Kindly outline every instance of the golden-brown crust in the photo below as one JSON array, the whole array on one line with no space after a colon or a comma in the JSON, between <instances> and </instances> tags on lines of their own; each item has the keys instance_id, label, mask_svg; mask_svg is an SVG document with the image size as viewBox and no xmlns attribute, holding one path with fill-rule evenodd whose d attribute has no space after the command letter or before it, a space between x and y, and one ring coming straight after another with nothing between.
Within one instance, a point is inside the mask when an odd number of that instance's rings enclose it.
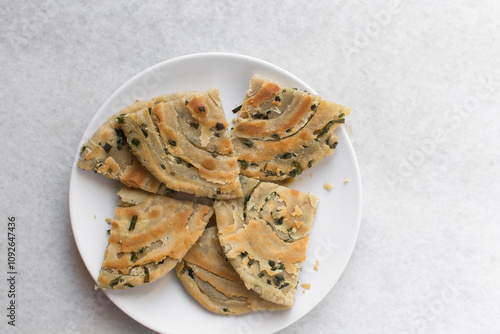
<instances>
[{"instance_id":1,"label":"golden-brown crust","mask_svg":"<svg viewBox=\"0 0 500 334\"><path fill-rule=\"evenodd\" d=\"M100 288L111 288L118 289L145 284L154 280L164 275L176 265L201 235L213 212L212 208L202 205L147 193L137 189L124 188L119 192L120 198L119 205L116 207L107 247L98 282Z\"/></svg>"},{"instance_id":2,"label":"golden-brown crust","mask_svg":"<svg viewBox=\"0 0 500 334\"><path fill-rule=\"evenodd\" d=\"M234 132L238 134L239 137L246 138L270 138L274 134L282 135L283 137L287 135L286 130L297 126L311 110L311 106L313 105L313 98L309 95L305 95L293 113L289 113L283 117L277 118L275 121L271 120L256 120L238 123L234 126Z\"/></svg>"},{"instance_id":3,"label":"golden-brown crust","mask_svg":"<svg viewBox=\"0 0 500 334\"><path fill-rule=\"evenodd\" d=\"M262 84L262 85L255 95L246 99L242 106L243 108L249 106L257 107L263 103L264 101L269 99L274 96L278 92L282 89L277 84L273 82L268 81Z\"/></svg>"},{"instance_id":4,"label":"golden-brown crust","mask_svg":"<svg viewBox=\"0 0 500 334\"><path fill-rule=\"evenodd\" d=\"M301 266L305 259L308 237L317 207L318 198L310 194L300 192L278 185L265 182L260 182L242 177L242 184L245 198L222 201L216 201L214 205L220 242L224 249L224 253L242 279L248 289L256 291L262 298L275 303L291 306L294 301L294 296Z\"/></svg>"},{"instance_id":5,"label":"golden-brown crust","mask_svg":"<svg viewBox=\"0 0 500 334\"><path fill-rule=\"evenodd\" d=\"M129 149L128 144L119 123L123 118L123 116L154 105L154 101L169 101L177 97L174 95L164 95L155 98L150 101L138 101L121 110L110 118L102 125L98 129L83 147L78 164L80 168L98 173L110 178L118 180L127 186L142 189L149 192L156 193L161 193L164 188L160 182L145 168L138 161L133 155Z\"/></svg>"},{"instance_id":6,"label":"golden-brown crust","mask_svg":"<svg viewBox=\"0 0 500 334\"><path fill-rule=\"evenodd\" d=\"M223 251L219 243L217 235L217 230L215 225L207 228L203 234L197 242L184 257L181 263L177 264L176 271L177 275L188 292L203 306L214 313L227 315L247 313L251 311L268 310L278 310L288 308L287 306L272 303L263 299L256 293L247 289L229 262L225 259Z\"/></svg>"},{"instance_id":7,"label":"golden-brown crust","mask_svg":"<svg viewBox=\"0 0 500 334\"><path fill-rule=\"evenodd\" d=\"M239 170L236 157L231 155L233 151L222 108L218 106L219 101L214 100L218 97L218 92L212 88L209 92L192 92L174 101L158 103L154 108L140 110L125 116L122 127L133 153L152 175L171 189L199 196L214 198L233 198L241 196L241 189L238 176ZM203 109L197 111L205 116L196 115L195 109Z\"/></svg>"},{"instance_id":8,"label":"golden-brown crust","mask_svg":"<svg viewBox=\"0 0 500 334\"><path fill-rule=\"evenodd\" d=\"M254 76L251 80L243 105L239 112L232 136L233 146L239 157L241 174L250 177L268 181L282 181L293 178L334 152L337 144L337 138L334 131L345 119L350 112L350 108L325 100L318 96L288 87L282 87L269 89L277 84L259 77Z\"/></svg>"}]
</instances>

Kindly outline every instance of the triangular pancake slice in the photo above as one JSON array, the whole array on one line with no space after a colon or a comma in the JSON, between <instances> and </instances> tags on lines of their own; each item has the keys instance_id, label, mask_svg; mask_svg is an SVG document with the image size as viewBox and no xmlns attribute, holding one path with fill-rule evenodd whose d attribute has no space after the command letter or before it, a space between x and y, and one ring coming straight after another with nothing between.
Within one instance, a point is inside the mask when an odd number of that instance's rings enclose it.
<instances>
[{"instance_id":1,"label":"triangular pancake slice","mask_svg":"<svg viewBox=\"0 0 500 334\"><path fill-rule=\"evenodd\" d=\"M309 235L316 211L319 199L315 196L275 184L242 177L241 181L243 189L244 198L224 201L215 201L214 205L220 242L224 250L225 255L241 278L248 289L252 289L264 299L274 303L290 306L294 303L294 297L302 264L305 260Z\"/></svg>"},{"instance_id":2,"label":"triangular pancake slice","mask_svg":"<svg viewBox=\"0 0 500 334\"><path fill-rule=\"evenodd\" d=\"M338 142L334 130L345 121L345 117L350 114L350 108L325 100L319 96L293 88L284 86L269 80L254 75L251 80L232 133L232 141L240 166L242 175L266 181L281 181L293 178L334 152Z\"/></svg>"},{"instance_id":3,"label":"triangular pancake slice","mask_svg":"<svg viewBox=\"0 0 500 334\"><path fill-rule=\"evenodd\" d=\"M174 101L160 103L152 108L147 108L125 115L121 126L133 153L154 177L171 189L203 197L227 199L241 197L241 187L239 181L239 171L229 135L227 122L220 101L218 90L214 88L206 92L191 92Z\"/></svg>"},{"instance_id":4,"label":"triangular pancake slice","mask_svg":"<svg viewBox=\"0 0 500 334\"><path fill-rule=\"evenodd\" d=\"M83 169L95 172L120 181L128 187L133 187L142 189L149 192L161 194L166 194L171 192L146 169L140 163L135 157L130 150L124 133L120 126L123 121L123 116L145 108L151 108L160 103L174 100L185 93L179 93L177 94L168 94L156 97L149 101L138 101L123 109L111 117L103 124L98 129L90 139L82 147L80 157L77 165Z\"/></svg>"},{"instance_id":5,"label":"triangular pancake slice","mask_svg":"<svg viewBox=\"0 0 500 334\"><path fill-rule=\"evenodd\" d=\"M120 199L115 211L107 247L98 280L98 287L105 289L120 289L142 285L156 280L166 275L181 259L202 234L208 221L213 213L213 209L207 206L148 193L138 189L124 188L118 192Z\"/></svg>"},{"instance_id":6,"label":"triangular pancake slice","mask_svg":"<svg viewBox=\"0 0 500 334\"><path fill-rule=\"evenodd\" d=\"M272 303L261 298L256 292L247 289L230 263L226 259L218 239L216 226L212 226L207 228L196 244L190 249L181 262L177 265L176 270L177 275L188 292L203 306L207 309L215 313L228 315L248 313L252 311L271 310L278 310L288 308L287 306Z\"/></svg>"}]
</instances>

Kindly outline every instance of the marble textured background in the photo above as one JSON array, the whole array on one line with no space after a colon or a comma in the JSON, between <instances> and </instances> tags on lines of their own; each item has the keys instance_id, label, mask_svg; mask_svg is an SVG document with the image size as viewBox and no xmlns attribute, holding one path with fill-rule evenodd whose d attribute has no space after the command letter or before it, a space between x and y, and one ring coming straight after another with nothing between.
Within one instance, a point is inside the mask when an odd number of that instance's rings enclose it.
<instances>
[{"instance_id":1,"label":"marble textured background","mask_svg":"<svg viewBox=\"0 0 500 334\"><path fill-rule=\"evenodd\" d=\"M1 137L2 149L0 204L0 268L6 268L6 222L9 215L17 218L18 314L16 329L10 327L1 311L0 333L146 333L150 331L120 311L102 292L95 292L93 280L85 268L74 243L68 214L68 190L70 170L78 143L90 119L109 95L130 77L161 61L185 54L212 51L240 53L269 61L295 74L321 94L353 108L347 127L360 164L363 181L363 212L359 239L351 260L340 280L317 308L281 333L498 333L500 329L500 117L500 4L495 1L354 1L177 1L151 2L1 1L0 17ZM0 309L7 305L6 269L0 269Z\"/></svg>"}]
</instances>

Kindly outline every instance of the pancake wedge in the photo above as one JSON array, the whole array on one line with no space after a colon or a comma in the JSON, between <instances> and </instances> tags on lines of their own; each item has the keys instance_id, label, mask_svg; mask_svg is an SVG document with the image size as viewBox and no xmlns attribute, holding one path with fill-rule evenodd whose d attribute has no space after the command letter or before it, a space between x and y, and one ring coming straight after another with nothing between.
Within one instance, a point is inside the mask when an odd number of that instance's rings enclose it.
<instances>
[{"instance_id":1,"label":"pancake wedge","mask_svg":"<svg viewBox=\"0 0 500 334\"><path fill-rule=\"evenodd\" d=\"M271 310L278 310L287 308L287 306L272 303L263 299L255 292L247 289L231 265L226 259L218 239L216 226L212 226L207 228L196 244L190 250L176 268L176 272L178 277L188 292L203 306L207 309L215 313L228 315L248 313L252 311Z\"/></svg>"},{"instance_id":2,"label":"pancake wedge","mask_svg":"<svg viewBox=\"0 0 500 334\"><path fill-rule=\"evenodd\" d=\"M139 286L156 280L166 275L182 258L202 234L208 221L213 213L213 209L207 206L148 193L139 189L123 188L118 193L120 198L115 211L107 247L98 280L98 287L104 289L120 289Z\"/></svg>"},{"instance_id":3,"label":"pancake wedge","mask_svg":"<svg viewBox=\"0 0 500 334\"><path fill-rule=\"evenodd\" d=\"M104 175L104 176L121 181L126 186L142 189L149 192L161 194L167 194L173 192L167 188L159 181L145 168L141 164L132 153L129 147L124 133L121 127L124 115L138 111L145 108L152 107L160 103L174 100L187 93L179 93L175 94L168 94L156 97L148 101L138 101L123 109L111 117L103 124L98 129L90 139L82 147L80 157L77 164L80 168Z\"/></svg>"},{"instance_id":4,"label":"pancake wedge","mask_svg":"<svg viewBox=\"0 0 500 334\"><path fill-rule=\"evenodd\" d=\"M241 278L248 289L252 289L264 299L274 303L290 306L294 304L294 297L302 264L305 260L307 246L310 232L319 200L316 196L291 189L275 184L242 177L241 180L244 198L223 201L219 200L214 202L219 239L227 258Z\"/></svg>"},{"instance_id":5,"label":"pancake wedge","mask_svg":"<svg viewBox=\"0 0 500 334\"><path fill-rule=\"evenodd\" d=\"M265 181L280 181L292 179L334 152L338 142L334 130L345 121L345 117L350 114L351 109L326 100L319 96L303 91L281 85L277 83L254 75L251 80L232 133L232 141L234 149L237 154L242 175Z\"/></svg>"},{"instance_id":6,"label":"pancake wedge","mask_svg":"<svg viewBox=\"0 0 500 334\"><path fill-rule=\"evenodd\" d=\"M171 189L203 197L227 199L241 197L241 187L239 181L239 170L227 128L228 124L221 106L218 89L211 89L206 92L193 92L185 95L176 100L157 104L152 108L144 108L135 112L124 115L122 128L133 153L144 167L157 179Z\"/></svg>"}]
</instances>

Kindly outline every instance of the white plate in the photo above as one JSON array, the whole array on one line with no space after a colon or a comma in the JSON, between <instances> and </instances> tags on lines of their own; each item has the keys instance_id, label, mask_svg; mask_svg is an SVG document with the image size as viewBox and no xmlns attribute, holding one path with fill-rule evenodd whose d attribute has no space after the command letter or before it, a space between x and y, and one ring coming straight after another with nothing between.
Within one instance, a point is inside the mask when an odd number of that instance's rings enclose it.
<instances>
[{"instance_id":1,"label":"white plate","mask_svg":"<svg viewBox=\"0 0 500 334\"><path fill-rule=\"evenodd\" d=\"M311 310L323 299L340 277L352 253L358 234L361 212L361 181L355 153L344 129L340 127L337 131L339 144L334 154L303 173L289 187L319 195L320 203L310 236L310 241L297 292L295 304L291 310L275 312L263 312L231 317L216 315L205 310L185 291L173 272L156 282L132 289L121 291L106 291L107 296L122 310L137 321L156 331L164 333L268 333L277 331L295 322ZM139 99L146 99L166 93L190 90L206 90L213 86L219 88L224 109L228 120L234 118L232 109L241 104L251 76L257 74L276 81L314 93L313 89L291 74L280 68L264 61L242 55L219 53L206 53L180 57L163 62L146 70L132 78L111 95L91 121L77 149L70 182L70 213L73 232L79 251L92 277L97 279L107 242L109 225L104 219L113 215L120 183L97 174L79 169L76 165L80 148L106 119L117 111ZM326 181L335 187L330 192L323 188ZM311 289L304 292L301 283L311 283ZM318 270L312 269L318 260ZM324 97L335 101L335 96ZM349 182L343 183L347 177Z\"/></svg>"}]
</instances>

